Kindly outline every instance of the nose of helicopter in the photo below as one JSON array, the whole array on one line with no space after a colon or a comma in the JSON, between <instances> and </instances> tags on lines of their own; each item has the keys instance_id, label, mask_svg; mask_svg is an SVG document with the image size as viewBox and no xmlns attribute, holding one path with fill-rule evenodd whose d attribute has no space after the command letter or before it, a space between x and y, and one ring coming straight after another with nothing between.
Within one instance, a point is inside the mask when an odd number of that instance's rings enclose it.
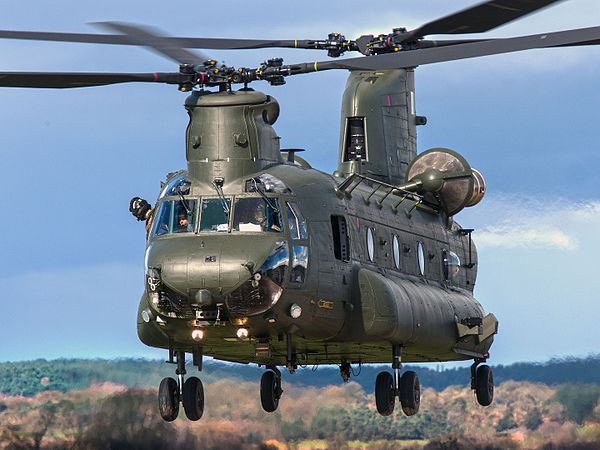
<instances>
[{"instance_id":1,"label":"nose of helicopter","mask_svg":"<svg viewBox=\"0 0 600 450\"><path fill-rule=\"evenodd\" d=\"M267 235L228 235L201 236L195 235L177 236L156 240L147 248L146 269L151 268L159 269L162 283L168 288L188 297L192 297L200 290L208 290L214 300L221 299L249 279L267 258L280 238Z\"/></svg>"}]
</instances>

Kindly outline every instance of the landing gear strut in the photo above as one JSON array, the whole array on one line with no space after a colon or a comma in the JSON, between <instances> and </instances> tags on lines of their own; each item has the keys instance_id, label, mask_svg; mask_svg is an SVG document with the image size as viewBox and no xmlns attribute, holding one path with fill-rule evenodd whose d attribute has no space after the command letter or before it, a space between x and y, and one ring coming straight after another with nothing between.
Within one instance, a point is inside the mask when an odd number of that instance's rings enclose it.
<instances>
[{"instance_id":1,"label":"landing gear strut","mask_svg":"<svg viewBox=\"0 0 600 450\"><path fill-rule=\"evenodd\" d=\"M420 404L420 385L419 380L415 372L409 370L400 377L401 365L401 346L395 343L392 347L392 354L393 358L392 367L394 371L393 375L386 371L379 373L376 379L375 392L377 410L381 415L386 416L391 415L394 410L396 397L399 396L403 412L408 416L414 415L418 412Z\"/></svg>"},{"instance_id":2,"label":"landing gear strut","mask_svg":"<svg viewBox=\"0 0 600 450\"><path fill-rule=\"evenodd\" d=\"M266 412L273 412L277 409L279 401L283 392L281 385L281 372L274 366L270 366L267 371L264 372L261 378L260 390L261 404L263 408Z\"/></svg>"},{"instance_id":3,"label":"landing gear strut","mask_svg":"<svg viewBox=\"0 0 600 450\"><path fill-rule=\"evenodd\" d=\"M159 411L162 418L166 421L172 421L176 419L178 415L180 402L183 403L185 414L189 420L196 421L202 417L204 409L204 394L202 382L198 377L191 377L184 381L184 377L186 373L185 364L185 352L181 351L176 352L170 352L170 362L173 362L173 353L175 353L177 367L176 372L177 376L177 380L170 377L164 378L160 383L158 396L159 404ZM194 360L200 362L197 367L201 368L201 355L199 360L198 355L194 354Z\"/></svg>"},{"instance_id":4,"label":"landing gear strut","mask_svg":"<svg viewBox=\"0 0 600 450\"><path fill-rule=\"evenodd\" d=\"M494 394L494 382L492 369L487 365L478 365L487 360L479 358L476 358L471 366L471 389L475 391L478 403L482 406L488 406L492 403Z\"/></svg>"}]
</instances>

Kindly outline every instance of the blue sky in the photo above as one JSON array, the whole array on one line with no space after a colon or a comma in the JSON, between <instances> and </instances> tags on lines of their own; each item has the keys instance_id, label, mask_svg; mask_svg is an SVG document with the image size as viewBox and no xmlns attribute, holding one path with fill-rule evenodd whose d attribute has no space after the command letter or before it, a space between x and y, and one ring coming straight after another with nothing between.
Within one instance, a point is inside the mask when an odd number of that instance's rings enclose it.
<instances>
[{"instance_id":1,"label":"blue sky","mask_svg":"<svg viewBox=\"0 0 600 450\"><path fill-rule=\"evenodd\" d=\"M0 172L5 190L0 198L2 220L0 227L0 311L4 319L0 332L0 360L69 356L163 356L139 343L135 334L135 312L143 283L144 229L127 212L129 199L137 194L153 202L165 173L184 167L185 95L170 86L130 85L70 90L0 89ZM554 356L583 355L600 351L600 334L597 330L600 302L595 286L600 224L600 130L598 126L600 47L540 50L425 66L417 69L417 112L428 117L429 125L419 128L419 151L439 146L457 149L487 178L489 191L481 205L457 215L463 226L475 228L481 262L476 297L500 319L500 332L492 354L494 363L547 359ZM361 34L386 32L397 26L413 27L473 3L469 1L380 2L379 10L357 1L338 3L306 1L291 7L284 2L229 2L226 13L216 4L193 9L188 2L173 1L149 8L147 2L107 0L101 3L23 0L3 13L0 28L45 31L95 32L88 22L118 20L149 24L176 35L272 38L320 38L335 30L351 38ZM275 127L282 139L282 146L307 148L306 157L315 167L330 172L337 166L340 100L347 74L341 71L291 77L285 87L254 86L278 98L283 112ZM2 71L170 71L176 68L170 61L138 48L1 40ZM593 0L570 0L490 33L498 37L600 25L600 4ZM324 53L273 49L247 52L209 52L214 58L238 65L255 66L267 58L281 55L287 63L326 59Z\"/></svg>"}]
</instances>

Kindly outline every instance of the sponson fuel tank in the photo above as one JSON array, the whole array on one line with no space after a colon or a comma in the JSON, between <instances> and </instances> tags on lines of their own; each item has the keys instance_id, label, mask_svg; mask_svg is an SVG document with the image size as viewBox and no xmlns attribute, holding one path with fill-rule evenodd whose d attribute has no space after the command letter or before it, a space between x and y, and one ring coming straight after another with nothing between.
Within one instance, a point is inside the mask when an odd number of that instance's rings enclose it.
<instances>
[{"instance_id":1,"label":"sponson fuel tank","mask_svg":"<svg viewBox=\"0 0 600 450\"><path fill-rule=\"evenodd\" d=\"M358 273L358 282L360 290L362 324L365 335L372 337L419 347L440 348L452 349L458 344L459 338L472 334L476 337L462 346L474 351L489 348L498 324L494 316L484 317L483 308L469 292L456 289L450 290L433 285L426 285L396 276L385 276L367 269L361 269ZM468 332L461 334L462 328L466 328Z\"/></svg>"}]
</instances>

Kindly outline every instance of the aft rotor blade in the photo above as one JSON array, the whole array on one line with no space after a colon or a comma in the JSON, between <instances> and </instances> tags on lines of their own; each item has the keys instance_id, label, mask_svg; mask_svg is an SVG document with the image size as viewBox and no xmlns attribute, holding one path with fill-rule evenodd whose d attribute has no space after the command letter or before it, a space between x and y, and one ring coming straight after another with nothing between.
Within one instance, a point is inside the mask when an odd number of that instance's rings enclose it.
<instances>
[{"instance_id":1,"label":"aft rotor blade","mask_svg":"<svg viewBox=\"0 0 600 450\"><path fill-rule=\"evenodd\" d=\"M48 73L40 72L0 72L0 87L44 88L75 88L108 85L122 83L137 82L175 84L179 84L184 81L180 73L75 73L69 72L65 73L55 72Z\"/></svg>"},{"instance_id":2,"label":"aft rotor blade","mask_svg":"<svg viewBox=\"0 0 600 450\"><path fill-rule=\"evenodd\" d=\"M127 36L132 44L147 47L162 55L167 57L180 64L198 65L210 59L210 58L200 53L196 53L190 50L186 50L174 42L172 38L162 35L162 33L145 26L114 22L99 22L92 24L109 30L116 31Z\"/></svg>"},{"instance_id":3,"label":"aft rotor blade","mask_svg":"<svg viewBox=\"0 0 600 450\"><path fill-rule=\"evenodd\" d=\"M428 23L410 32L407 40L418 38L428 35L445 34L463 34L485 32L563 0L490 0Z\"/></svg>"},{"instance_id":4,"label":"aft rotor blade","mask_svg":"<svg viewBox=\"0 0 600 450\"><path fill-rule=\"evenodd\" d=\"M345 59L336 61L328 61L318 62L314 64L316 71L334 69L363 70L380 70L406 68L428 64L498 54L541 48L584 45L594 45L600 43L600 27L587 28L557 32L502 39L496 39L434 48L430 48L365 57Z\"/></svg>"}]
</instances>

